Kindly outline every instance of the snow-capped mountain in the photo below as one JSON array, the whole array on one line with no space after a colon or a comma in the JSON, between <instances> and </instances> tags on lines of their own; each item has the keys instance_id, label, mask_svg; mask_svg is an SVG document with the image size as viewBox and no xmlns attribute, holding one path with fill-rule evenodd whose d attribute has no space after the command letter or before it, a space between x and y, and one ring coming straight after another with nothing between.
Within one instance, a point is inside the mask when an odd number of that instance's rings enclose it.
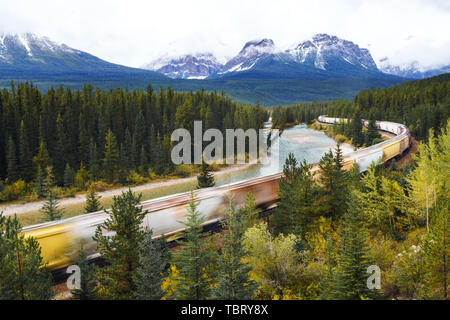
<instances>
[{"instance_id":1,"label":"snow-capped mountain","mask_svg":"<svg viewBox=\"0 0 450 320\"><path fill-rule=\"evenodd\" d=\"M217 72L223 65L210 53L199 53L197 54L189 54L177 57L172 57L165 55L158 59L142 67L145 69L155 71L174 79L204 79Z\"/></svg>"},{"instance_id":2,"label":"snow-capped mountain","mask_svg":"<svg viewBox=\"0 0 450 320\"><path fill-rule=\"evenodd\" d=\"M222 64L211 54L182 55L174 57L167 54L147 65L143 68L158 72L171 78L182 79L197 79L238 78L256 79L283 78L293 79L328 78L343 78L347 77L364 78L380 78L392 77L391 75L383 74L377 67L368 49L362 48L350 41L326 34L317 34L311 38L286 49L275 47L274 41L266 38L247 42L236 56Z\"/></svg>"},{"instance_id":3,"label":"snow-capped mountain","mask_svg":"<svg viewBox=\"0 0 450 320\"><path fill-rule=\"evenodd\" d=\"M66 77L71 76L82 77L91 79L95 78L102 79L115 79L132 76L137 78L160 79L165 77L161 74L145 70L131 68L107 62L85 52L74 49L64 44L59 43L48 38L31 33L17 34L12 34L0 33L0 78L42 78L47 77L62 76Z\"/></svg>"},{"instance_id":4,"label":"snow-capped mountain","mask_svg":"<svg viewBox=\"0 0 450 320\"><path fill-rule=\"evenodd\" d=\"M276 51L275 46L273 40L269 39L262 39L258 40L253 40L246 43L241 51L233 58L226 63L218 73L220 75L221 75L233 72L239 72L248 70L252 68L257 62L271 54L272 54Z\"/></svg>"},{"instance_id":5,"label":"snow-capped mountain","mask_svg":"<svg viewBox=\"0 0 450 320\"><path fill-rule=\"evenodd\" d=\"M450 73L450 65L443 66L425 67L421 65L418 61L414 61L407 63L397 65L392 63L388 57L379 60L378 63L379 69L385 73L412 79L422 79L435 76L441 74L446 73Z\"/></svg>"},{"instance_id":6,"label":"snow-capped mountain","mask_svg":"<svg viewBox=\"0 0 450 320\"><path fill-rule=\"evenodd\" d=\"M341 39L335 36L331 36L326 34L317 34L312 39L302 42L296 46L285 51L289 55L297 62L307 64L314 65L315 68L325 70L338 59L353 65L362 67L363 68L376 71L377 67L368 49L362 48L350 41Z\"/></svg>"},{"instance_id":7,"label":"snow-capped mountain","mask_svg":"<svg viewBox=\"0 0 450 320\"><path fill-rule=\"evenodd\" d=\"M230 78L305 78L331 78L354 77L362 78L375 77L387 77L378 70L369 51L349 41L325 34L317 34L312 39L303 41L292 47L283 50L275 47L273 41L268 39L248 42L237 56L229 61L213 78L225 77Z\"/></svg>"}]
</instances>

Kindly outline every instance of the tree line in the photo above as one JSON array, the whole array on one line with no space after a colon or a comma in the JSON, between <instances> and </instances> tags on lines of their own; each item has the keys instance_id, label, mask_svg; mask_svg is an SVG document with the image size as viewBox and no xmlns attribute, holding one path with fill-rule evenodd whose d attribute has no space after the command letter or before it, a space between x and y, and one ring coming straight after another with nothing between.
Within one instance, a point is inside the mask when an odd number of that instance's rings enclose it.
<instances>
[{"instance_id":1,"label":"tree line","mask_svg":"<svg viewBox=\"0 0 450 320\"><path fill-rule=\"evenodd\" d=\"M110 183L127 183L131 180L137 180L136 175L147 177L174 173L175 167L170 160L170 152L172 147L171 136L173 129L185 128L192 132L194 119L203 121L203 131L213 127L221 130L239 128L246 130L250 128L258 129L262 127L264 118L268 116L260 106L243 106L216 92L174 92L171 88L155 90L150 86L143 90L116 89L108 91L102 91L87 84L80 90L73 91L69 88L50 88L45 94L30 82L16 84L12 83L9 90L5 89L0 92L0 182L0 188L15 183L14 190L23 189L30 189L29 183L44 179L47 167L52 166L55 183L59 186L69 188L75 185L83 189L87 182L100 180Z\"/></svg>"}]
</instances>

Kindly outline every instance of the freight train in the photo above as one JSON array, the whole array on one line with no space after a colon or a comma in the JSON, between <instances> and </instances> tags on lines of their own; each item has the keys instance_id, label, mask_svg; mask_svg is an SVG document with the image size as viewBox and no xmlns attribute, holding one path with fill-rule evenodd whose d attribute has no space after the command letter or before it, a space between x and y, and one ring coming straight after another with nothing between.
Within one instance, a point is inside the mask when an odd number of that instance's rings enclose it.
<instances>
[{"instance_id":1,"label":"freight train","mask_svg":"<svg viewBox=\"0 0 450 320\"><path fill-rule=\"evenodd\" d=\"M27 237L35 237L41 246L43 258L47 269L54 270L63 268L71 264L75 259L76 252L81 246L88 251L89 258L95 258L99 256L96 250L96 244L92 239L96 229L108 218L108 214L104 212L95 212L57 221L48 222L25 227L21 231ZM243 206L246 195L250 191L254 196L258 207L262 210L271 206L278 200L278 181L282 175L282 172L221 186L193 191L196 200L199 204L199 210L205 218L205 225L213 224L223 220L228 202L228 197L232 195L236 207ZM151 228L155 237L163 235L167 237L175 236L183 231L184 225L180 222L185 220L186 207L190 200L190 192L187 192L142 202L143 210L148 212L141 227ZM377 121L378 129L395 134L393 138L364 149L350 153L344 155L344 169L350 169L354 163L358 164L360 171L365 172L372 162L384 162L401 155L410 147L411 137L408 129L405 125L386 121ZM318 122L331 124L345 120L343 119L320 116ZM318 173L318 166L316 162L312 167L312 171ZM103 234L108 235L111 231L102 229ZM368 121L363 121L364 126L368 125Z\"/></svg>"}]
</instances>

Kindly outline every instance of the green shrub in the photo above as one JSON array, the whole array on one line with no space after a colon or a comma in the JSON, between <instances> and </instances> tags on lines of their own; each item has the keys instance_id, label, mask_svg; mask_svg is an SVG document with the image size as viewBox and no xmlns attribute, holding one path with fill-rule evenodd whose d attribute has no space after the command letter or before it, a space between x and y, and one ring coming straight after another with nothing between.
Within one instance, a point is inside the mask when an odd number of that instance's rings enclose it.
<instances>
[{"instance_id":1,"label":"green shrub","mask_svg":"<svg viewBox=\"0 0 450 320\"><path fill-rule=\"evenodd\" d=\"M174 175L176 176L183 177L187 177L191 175L192 171L191 167L190 165L182 164L177 166L176 167L174 171Z\"/></svg>"},{"instance_id":2,"label":"green shrub","mask_svg":"<svg viewBox=\"0 0 450 320\"><path fill-rule=\"evenodd\" d=\"M127 178L127 182L128 182L132 184L139 185L137 184L142 184L146 182L146 180L143 176L139 175L135 170L131 171Z\"/></svg>"}]
</instances>

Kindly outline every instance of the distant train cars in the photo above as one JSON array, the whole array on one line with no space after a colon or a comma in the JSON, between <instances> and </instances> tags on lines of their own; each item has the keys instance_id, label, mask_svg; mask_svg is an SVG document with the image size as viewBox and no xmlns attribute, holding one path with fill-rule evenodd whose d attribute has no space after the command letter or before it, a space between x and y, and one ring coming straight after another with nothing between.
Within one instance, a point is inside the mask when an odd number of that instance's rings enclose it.
<instances>
[{"instance_id":1,"label":"distant train cars","mask_svg":"<svg viewBox=\"0 0 450 320\"><path fill-rule=\"evenodd\" d=\"M56 270L67 266L74 261L76 251L82 246L88 251L90 259L99 255L96 251L96 243L91 239L97 227L102 224L109 216L104 212L97 212L57 221L53 221L22 228L23 235L35 237L42 247L42 254L49 270ZM228 204L228 197L233 197L236 207L242 206L245 202L245 196L249 191L254 195L257 206L262 209L269 207L278 200L278 181L282 175L282 172L266 176L258 177L235 183L218 187L198 190L194 191L195 198L199 203L199 210L205 218L205 225L209 225L221 220L225 217L225 209ZM152 228L154 236L171 236L184 231L184 225L179 222L185 220L186 207L190 199L190 192L178 194L142 202L143 210L149 210L142 226ZM350 169L356 161L361 172L367 170L371 163L380 161L385 162L403 153L410 147L411 137L408 128L404 125L391 122L378 121L377 125L379 129L395 134L395 137L372 146L344 155L344 169ZM323 123L337 123L348 120L321 116L317 119ZM312 164L312 171L319 174L318 164ZM108 234L109 230L102 230L103 234ZM368 121L363 121L364 125L368 125Z\"/></svg>"}]
</instances>

